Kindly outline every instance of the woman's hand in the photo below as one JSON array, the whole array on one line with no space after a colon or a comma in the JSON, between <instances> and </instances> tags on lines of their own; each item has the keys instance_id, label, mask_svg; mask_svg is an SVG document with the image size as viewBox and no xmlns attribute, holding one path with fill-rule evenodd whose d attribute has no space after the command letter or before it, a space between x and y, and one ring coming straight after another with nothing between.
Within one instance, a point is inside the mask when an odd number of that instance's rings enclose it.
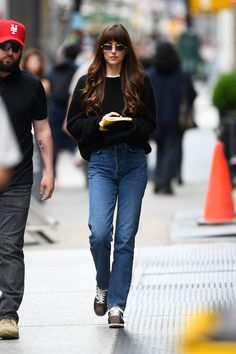
<instances>
[{"instance_id":1,"label":"woman's hand","mask_svg":"<svg viewBox=\"0 0 236 354\"><path fill-rule=\"evenodd\" d=\"M119 113L115 112L109 112L111 113L107 113L102 119L99 123L99 126L102 127L103 127L104 123L104 120L106 120L106 118L111 117L119 117L120 115Z\"/></svg>"}]
</instances>

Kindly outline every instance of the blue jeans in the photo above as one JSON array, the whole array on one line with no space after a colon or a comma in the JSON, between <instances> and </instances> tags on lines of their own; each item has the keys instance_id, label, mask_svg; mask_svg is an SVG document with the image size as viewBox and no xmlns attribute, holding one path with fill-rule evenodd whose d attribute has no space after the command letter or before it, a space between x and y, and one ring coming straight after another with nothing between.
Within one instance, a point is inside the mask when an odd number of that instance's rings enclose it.
<instances>
[{"instance_id":1,"label":"blue jeans","mask_svg":"<svg viewBox=\"0 0 236 354\"><path fill-rule=\"evenodd\" d=\"M24 257L23 253L24 235L30 201L31 189L31 185L27 185L23 186L18 186L10 187L0 193L0 289L1 293L0 300L0 318L13 318L18 322L18 316L17 311L22 301L24 290Z\"/></svg>"},{"instance_id":2,"label":"blue jeans","mask_svg":"<svg viewBox=\"0 0 236 354\"><path fill-rule=\"evenodd\" d=\"M107 300L108 308L115 306L119 306L124 309L126 304L131 281L133 261L135 238L138 228L140 216L142 200L147 182L147 163L144 151L130 147L125 144L121 144L110 148L103 149L91 155L88 168L89 190L89 226L91 231L90 242L90 248L94 261L96 269L96 278L98 287L102 289L108 289L108 296ZM117 205L116 225L114 235L114 245L113 260L112 267L110 263L111 247L111 243L113 236L113 221L115 208Z\"/></svg>"}]
</instances>

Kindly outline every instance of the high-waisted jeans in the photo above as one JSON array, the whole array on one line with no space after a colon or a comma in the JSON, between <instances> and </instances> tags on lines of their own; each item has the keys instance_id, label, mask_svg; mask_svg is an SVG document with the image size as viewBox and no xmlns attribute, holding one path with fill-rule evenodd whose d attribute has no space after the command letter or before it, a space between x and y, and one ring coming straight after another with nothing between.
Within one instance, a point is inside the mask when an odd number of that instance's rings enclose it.
<instances>
[{"instance_id":1,"label":"high-waisted jeans","mask_svg":"<svg viewBox=\"0 0 236 354\"><path fill-rule=\"evenodd\" d=\"M24 235L25 227L27 219L31 193L31 185L11 187L0 193L0 318L13 318L18 321L18 316L17 311L22 301L24 290L24 257L23 253Z\"/></svg>"},{"instance_id":2,"label":"high-waisted jeans","mask_svg":"<svg viewBox=\"0 0 236 354\"><path fill-rule=\"evenodd\" d=\"M96 278L98 287L102 289L108 289L108 299L107 297L108 308L115 306L119 306L124 309L125 308L131 282L134 250L135 238L138 228L140 216L142 200L147 182L147 165L145 153L142 149L133 148L125 144L120 144L112 147L100 150L92 154L89 163L88 173L89 183L89 226L91 231L90 242L90 248L94 261L96 269ZM115 208L117 205L117 212L115 224L113 261L111 266L111 242L113 238L113 223Z\"/></svg>"}]
</instances>

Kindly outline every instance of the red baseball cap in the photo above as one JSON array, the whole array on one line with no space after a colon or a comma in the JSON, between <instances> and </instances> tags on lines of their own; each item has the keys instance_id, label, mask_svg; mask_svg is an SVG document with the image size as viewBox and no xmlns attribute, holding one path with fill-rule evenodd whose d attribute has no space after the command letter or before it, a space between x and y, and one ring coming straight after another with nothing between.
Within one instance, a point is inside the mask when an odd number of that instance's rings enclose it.
<instances>
[{"instance_id":1,"label":"red baseball cap","mask_svg":"<svg viewBox=\"0 0 236 354\"><path fill-rule=\"evenodd\" d=\"M23 24L11 19L9 20L1 20L0 23L0 43L2 43L11 40L17 41L19 43L24 47L25 47L25 27Z\"/></svg>"}]
</instances>

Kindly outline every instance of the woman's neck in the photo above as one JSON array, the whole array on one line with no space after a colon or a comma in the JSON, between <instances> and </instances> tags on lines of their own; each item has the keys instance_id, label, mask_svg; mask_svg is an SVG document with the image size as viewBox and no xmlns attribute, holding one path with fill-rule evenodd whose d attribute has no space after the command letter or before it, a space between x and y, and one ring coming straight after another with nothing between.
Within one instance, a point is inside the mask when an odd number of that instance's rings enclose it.
<instances>
[{"instance_id":1,"label":"woman's neck","mask_svg":"<svg viewBox=\"0 0 236 354\"><path fill-rule=\"evenodd\" d=\"M106 76L119 76L121 71L121 65L107 65L106 68Z\"/></svg>"}]
</instances>

